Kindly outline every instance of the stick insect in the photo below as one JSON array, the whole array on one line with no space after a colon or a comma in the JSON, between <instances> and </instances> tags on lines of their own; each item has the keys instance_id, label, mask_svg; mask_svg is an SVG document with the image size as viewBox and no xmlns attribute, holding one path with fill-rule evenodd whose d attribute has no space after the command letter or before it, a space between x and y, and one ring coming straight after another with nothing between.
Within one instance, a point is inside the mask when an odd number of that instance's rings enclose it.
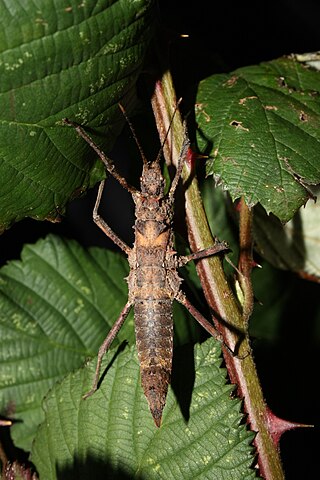
<instances>
[{"instance_id":1,"label":"stick insect","mask_svg":"<svg viewBox=\"0 0 320 480\"><path fill-rule=\"evenodd\" d=\"M96 152L104 164L107 171L132 195L135 206L135 242L130 248L110 227L100 216L98 212L104 185L104 180L100 184L93 212L93 220L97 225L128 257L130 272L128 278L128 300L104 341L99 349L96 369L92 388L83 398L91 396L97 389L103 357L122 326L131 308L134 307L134 315L136 342L140 367L142 388L147 399L152 416L157 427L161 424L162 415L171 378L173 347L173 323L172 306L174 299L182 304L208 333L223 343L222 337L213 326L190 302L180 288L182 281L177 270L191 261L211 256L228 249L227 244L218 242L214 246L183 256L178 256L174 248L173 228L172 223L174 198L190 142L185 134L176 171L167 194L164 193L165 183L160 166L163 144L156 159L151 162L147 161L130 122L123 111L128 122L142 158L143 166L140 182L140 191L130 184L118 172L113 163L85 131L81 126L67 119L63 122L75 128L77 132Z\"/></svg>"}]
</instances>

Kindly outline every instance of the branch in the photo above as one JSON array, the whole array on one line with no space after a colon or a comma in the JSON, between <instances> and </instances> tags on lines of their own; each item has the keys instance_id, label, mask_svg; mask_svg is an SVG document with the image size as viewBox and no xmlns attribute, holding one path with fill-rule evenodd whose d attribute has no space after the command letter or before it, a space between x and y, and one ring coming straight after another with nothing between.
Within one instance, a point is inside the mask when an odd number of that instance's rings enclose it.
<instances>
[{"instance_id":1,"label":"branch","mask_svg":"<svg viewBox=\"0 0 320 480\"><path fill-rule=\"evenodd\" d=\"M216 256L209 259L204 259L197 262L197 271L201 281L206 299L211 309L219 315L220 321L215 323L216 328L220 331L226 344L233 349L237 349L238 356L231 355L225 347L223 353L231 382L236 384L238 395L243 398L248 423L251 429L257 433L254 441L258 455L258 463L261 475L268 480L280 480L284 478L279 453L271 433L270 418L270 412L265 403L251 352L247 330L247 321L237 300L234 296L225 276L220 258ZM190 245L193 251L201 250L214 244L214 240L209 229L196 178L191 178L191 162L186 162L182 174L183 182L188 181L188 187L185 192L186 212ZM176 103L175 93L170 73L167 70L156 84L152 99L152 105L160 138L163 143ZM167 137L165 144L164 152L167 162L173 162L176 167L184 136L184 126L177 111L171 127L172 134ZM242 337L239 345L239 332Z\"/></svg>"}]
</instances>

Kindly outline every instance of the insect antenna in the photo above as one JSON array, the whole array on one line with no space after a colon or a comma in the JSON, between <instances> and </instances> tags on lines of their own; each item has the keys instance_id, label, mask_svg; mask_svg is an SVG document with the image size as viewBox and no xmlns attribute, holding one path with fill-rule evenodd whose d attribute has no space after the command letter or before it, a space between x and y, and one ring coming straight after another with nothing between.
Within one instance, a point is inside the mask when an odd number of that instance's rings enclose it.
<instances>
[{"instance_id":1,"label":"insect antenna","mask_svg":"<svg viewBox=\"0 0 320 480\"><path fill-rule=\"evenodd\" d=\"M180 177L181 176L184 164L184 159L187 153L190 146L190 141L186 133L185 134L185 135L181 149L179 156L178 162L175 175L172 181L168 195L172 202L174 197L174 196L176 188L177 188Z\"/></svg>"},{"instance_id":2,"label":"insect antenna","mask_svg":"<svg viewBox=\"0 0 320 480\"><path fill-rule=\"evenodd\" d=\"M133 126L128 116L127 115L125 110L123 106L119 102L119 107L126 120L128 124L133 137L140 153L144 165L148 163L148 162L145 155L140 143L137 137Z\"/></svg>"}]
</instances>

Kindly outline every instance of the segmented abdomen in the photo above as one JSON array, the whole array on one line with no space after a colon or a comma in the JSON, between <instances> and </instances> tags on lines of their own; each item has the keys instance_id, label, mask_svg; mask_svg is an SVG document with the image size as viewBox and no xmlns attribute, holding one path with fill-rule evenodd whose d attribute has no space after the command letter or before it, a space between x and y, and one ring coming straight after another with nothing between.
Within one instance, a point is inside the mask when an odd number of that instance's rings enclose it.
<instances>
[{"instance_id":1,"label":"segmented abdomen","mask_svg":"<svg viewBox=\"0 0 320 480\"><path fill-rule=\"evenodd\" d=\"M166 398L171 376L173 347L173 330L172 301L169 297L163 298L157 298L150 293L147 298L136 298L134 304L136 340L140 365L142 386L155 422L159 426L161 422L162 412L166 402Z\"/></svg>"}]
</instances>

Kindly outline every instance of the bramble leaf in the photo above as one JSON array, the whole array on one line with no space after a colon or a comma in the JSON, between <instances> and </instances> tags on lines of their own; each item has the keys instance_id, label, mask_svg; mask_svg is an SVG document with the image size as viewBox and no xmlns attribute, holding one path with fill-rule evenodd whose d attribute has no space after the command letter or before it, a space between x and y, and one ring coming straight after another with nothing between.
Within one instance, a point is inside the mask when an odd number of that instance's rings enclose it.
<instances>
[{"instance_id":1,"label":"bramble leaf","mask_svg":"<svg viewBox=\"0 0 320 480\"><path fill-rule=\"evenodd\" d=\"M52 385L63 378L69 372L77 368L90 356L94 356L127 301L127 286L124 279L128 274L128 263L126 258L119 254L98 248L91 248L87 251L74 241L63 239L51 235L33 245L27 245L23 248L21 261L12 261L0 270L0 399L1 413L19 420L12 428L13 439L17 446L29 450L38 424L42 421L43 415L41 408L42 399ZM185 309L174 306L175 324L175 345L194 341L198 338L195 319L187 317ZM134 343L135 340L132 311L112 344L112 350L123 342Z\"/></svg>"},{"instance_id":2,"label":"bramble leaf","mask_svg":"<svg viewBox=\"0 0 320 480\"><path fill-rule=\"evenodd\" d=\"M75 131L62 123L62 119L67 117L83 125L88 125L103 136L99 142L106 150L110 150L125 121L118 107L119 100L129 111L135 102L135 84L143 62L145 52L152 35L152 17L154 4L153 0L140 0L133 2L122 0L99 2L88 0L84 2L57 0L32 2L16 1L0 2L0 73L1 77L0 94L1 113L0 124L0 175L1 181L0 230L7 228L10 224L27 216L55 221L64 212L66 203L103 177L103 168L101 162L92 162L95 157L89 147L76 135Z\"/></svg>"},{"instance_id":3,"label":"bramble leaf","mask_svg":"<svg viewBox=\"0 0 320 480\"><path fill-rule=\"evenodd\" d=\"M271 212L284 222L290 220L294 214L310 197L309 187L320 182L320 72L300 63L294 58L288 57L254 66L241 68L229 74L215 75L202 81L199 86L196 109L199 128L198 140L201 149L212 156L207 165L207 173L214 176L231 195L233 199L243 196L250 207L260 202L267 212Z\"/></svg>"},{"instance_id":4,"label":"bramble leaf","mask_svg":"<svg viewBox=\"0 0 320 480\"><path fill-rule=\"evenodd\" d=\"M157 429L154 424L140 385L139 366L135 349L131 348L121 353L111 364L98 391L87 401L81 401L81 393L88 388L94 369L94 362L66 377L63 382L52 389L45 401L45 419L37 434L32 453L32 459L41 477L51 480L62 478L92 478L93 469L97 479L105 478L106 474L111 478L186 479L201 478L205 479L256 478L252 465L253 458L252 435L241 424L240 401L229 397L233 387L225 383L225 372L221 367L220 348L215 340L211 339L195 347L194 356L192 351L182 348L177 355L175 366L178 376L174 383L176 395L185 402L184 412L189 417L185 419L170 388L161 427ZM187 356L194 361L195 378L192 386L192 372L186 369ZM111 351L104 363L104 368L110 363L112 356Z\"/></svg>"}]
</instances>

